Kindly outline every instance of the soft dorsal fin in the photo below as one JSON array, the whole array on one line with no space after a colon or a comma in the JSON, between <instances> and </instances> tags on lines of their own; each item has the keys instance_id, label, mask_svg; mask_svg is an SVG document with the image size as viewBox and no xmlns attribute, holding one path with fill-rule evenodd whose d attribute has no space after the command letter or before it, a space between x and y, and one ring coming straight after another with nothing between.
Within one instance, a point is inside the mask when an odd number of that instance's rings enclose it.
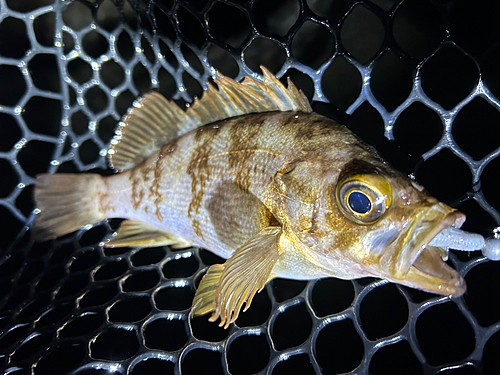
<instances>
[{"instance_id":1,"label":"soft dorsal fin","mask_svg":"<svg viewBox=\"0 0 500 375\"><path fill-rule=\"evenodd\" d=\"M218 73L217 89L210 84L201 99L196 98L191 106L185 112L172 101L168 101L160 93L152 92L135 101L127 113L119 123L109 147L108 152L110 166L118 171L130 169L155 152L167 143L197 127L232 117L261 112L280 111L294 111L310 113L312 110L306 97L295 86L288 78L288 89L271 73L266 68L261 67L263 74L263 83L248 77L239 83Z\"/></svg>"}]
</instances>

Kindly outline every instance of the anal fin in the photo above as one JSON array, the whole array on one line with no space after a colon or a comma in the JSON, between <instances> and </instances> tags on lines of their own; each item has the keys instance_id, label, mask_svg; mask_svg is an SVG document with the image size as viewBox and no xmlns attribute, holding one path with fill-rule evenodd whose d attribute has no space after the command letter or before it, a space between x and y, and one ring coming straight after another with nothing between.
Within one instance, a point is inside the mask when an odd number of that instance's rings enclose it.
<instances>
[{"instance_id":1,"label":"anal fin","mask_svg":"<svg viewBox=\"0 0 500 375\"><path fill-rule=\"evenodd\" d=\"M207 272L202 279L196 293L192 306L192 313L194 317L204 315L210 312L214 309L214 302L215 296L217 289L222 273L224 269L224 265L214 264L209 268Z\"/></svg>"},{"instance_id":2,"label":"anal fin","mask_svg":"<svg viewBox=\"0 0 500 375\"><path fill-rule=\"evenodd\" d=\"M177 248L191 247L193 244L175 235L160 229L148 223L136 220L127 220L122 222L115 236L110 239L104 246L109 247L132 247L136 246L145 247L170 246Z\"/></svg>"},{"instance_id":3,"label":"anal fin","mask_svg":"<svg viewBox=\"0 0 500 375\"><path fill-rule=\"evenodd\" d=\"M225 264L212 266L202 280L195 296L193 306L193 315L198 316L213 311L210 321L216 321L220 316L221 320L219 325L228 328L230 324L236 320L244 304L245 304L244 312L248 309L255 294L261 291L271 276L271 271L280 257L279 240L282 231L281 227L266 227L235 251Z\"/></svg>"}]
</instances>

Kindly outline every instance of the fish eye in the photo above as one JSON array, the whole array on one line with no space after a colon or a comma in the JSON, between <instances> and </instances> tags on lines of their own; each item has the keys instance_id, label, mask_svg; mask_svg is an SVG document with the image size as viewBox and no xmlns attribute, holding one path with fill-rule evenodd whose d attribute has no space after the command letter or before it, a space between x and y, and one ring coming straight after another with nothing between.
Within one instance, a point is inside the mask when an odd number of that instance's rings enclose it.
<instances>
[{"instance_id":1,"label":"fish eye","mask_svg":"<svg viewBox=\"0 0 500 375\"><path fill-rule=\"evenodd\" d=\"M336 198L341 210L348 219L360 224L372 224L379 220L390 206L391 200L391 191L389 183L384 177L377 174L356 174L343 179L338 185L336 191Z\"/></svg>"},{"instance_id":2,"label":"fish eye","mask_svg":"<svg viewBox=\"0 0 500 375\"><path fill-rule=\"evenodd\" d=\"M371 209L372 205L370 199L367 195L360 191L350 191L346 196L349 207L355 212L359 214L367 214Z\"/></svg>"}]
</instances>

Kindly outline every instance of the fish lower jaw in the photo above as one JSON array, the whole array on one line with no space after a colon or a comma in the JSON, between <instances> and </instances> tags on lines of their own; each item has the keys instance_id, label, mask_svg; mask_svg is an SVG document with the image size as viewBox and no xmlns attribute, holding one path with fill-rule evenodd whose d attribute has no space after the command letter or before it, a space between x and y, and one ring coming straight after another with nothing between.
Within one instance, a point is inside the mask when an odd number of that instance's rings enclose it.
<instances>
[{"instance_id":1,"label":"fish lower jaw","mask_svg":"<svg viewBox=\"0 0 500 375\"><path fill-rule=\"evenodd\" d=\"M395 282L428 292L456 298L464 294L466 290L466 284L462 276L455 270L442 260L442 253L441 249L431 246L427 246L421 253L412 265L403 279L398 280L394 280Z\"/></svg>"},{"instance_id":2,"label":"fish lower jaw","mask_svg":"<svg viewBox=\"0 0 500 375\"><path fill-rule=\"evenodd\" d=\"M404 280L398 280L397 282L404 285L417 289L453 298L457 298L463 295L467 289L465 280L458 274L450 279L446 280L440 279L424 273L414 266L412 266L407 276Z\"/></svg>"}]
</instances>

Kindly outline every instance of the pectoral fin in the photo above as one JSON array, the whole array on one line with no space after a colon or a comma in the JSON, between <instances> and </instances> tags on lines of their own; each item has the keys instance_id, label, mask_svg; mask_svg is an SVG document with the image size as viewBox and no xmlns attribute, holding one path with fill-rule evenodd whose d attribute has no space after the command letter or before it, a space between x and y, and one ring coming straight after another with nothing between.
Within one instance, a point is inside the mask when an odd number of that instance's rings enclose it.
<instances>
[{"instance_id":1,"label":"pectoral fin","mask_svg":"<svg viewBox=\"0 0 500 375\"><path fill-rule=\"evenodd\" d=\"M213 311L210 321L216 321L220 316L221 320L219 325L228 328L230 324L236 320L243 305L246 304L244 311L248 309L255 294L261 291L270 277L272 269L280 257L279 240L282 231L281 227L266 227L253 237L245 244L236 250L232 257L223 265L213 265L202 279L194 299L192 312L195 317Z\"/></svg>"},{"instance_id":2,"label":"pectoral fin","mask_svg":"<svg viewBox=\"0 0 500 375\"><path fill-rule=\"evenodd\" d=\"M112 237L104 246L109 247L123 247L127 246L131 247L138 246L145 247L168 246L170 245L175 248L180 248L193 246L191 243L181 238L160 229L145 222L134 220L127 220L122 222L117 232L116 236Z\"/></svg>"}]
</instances>

